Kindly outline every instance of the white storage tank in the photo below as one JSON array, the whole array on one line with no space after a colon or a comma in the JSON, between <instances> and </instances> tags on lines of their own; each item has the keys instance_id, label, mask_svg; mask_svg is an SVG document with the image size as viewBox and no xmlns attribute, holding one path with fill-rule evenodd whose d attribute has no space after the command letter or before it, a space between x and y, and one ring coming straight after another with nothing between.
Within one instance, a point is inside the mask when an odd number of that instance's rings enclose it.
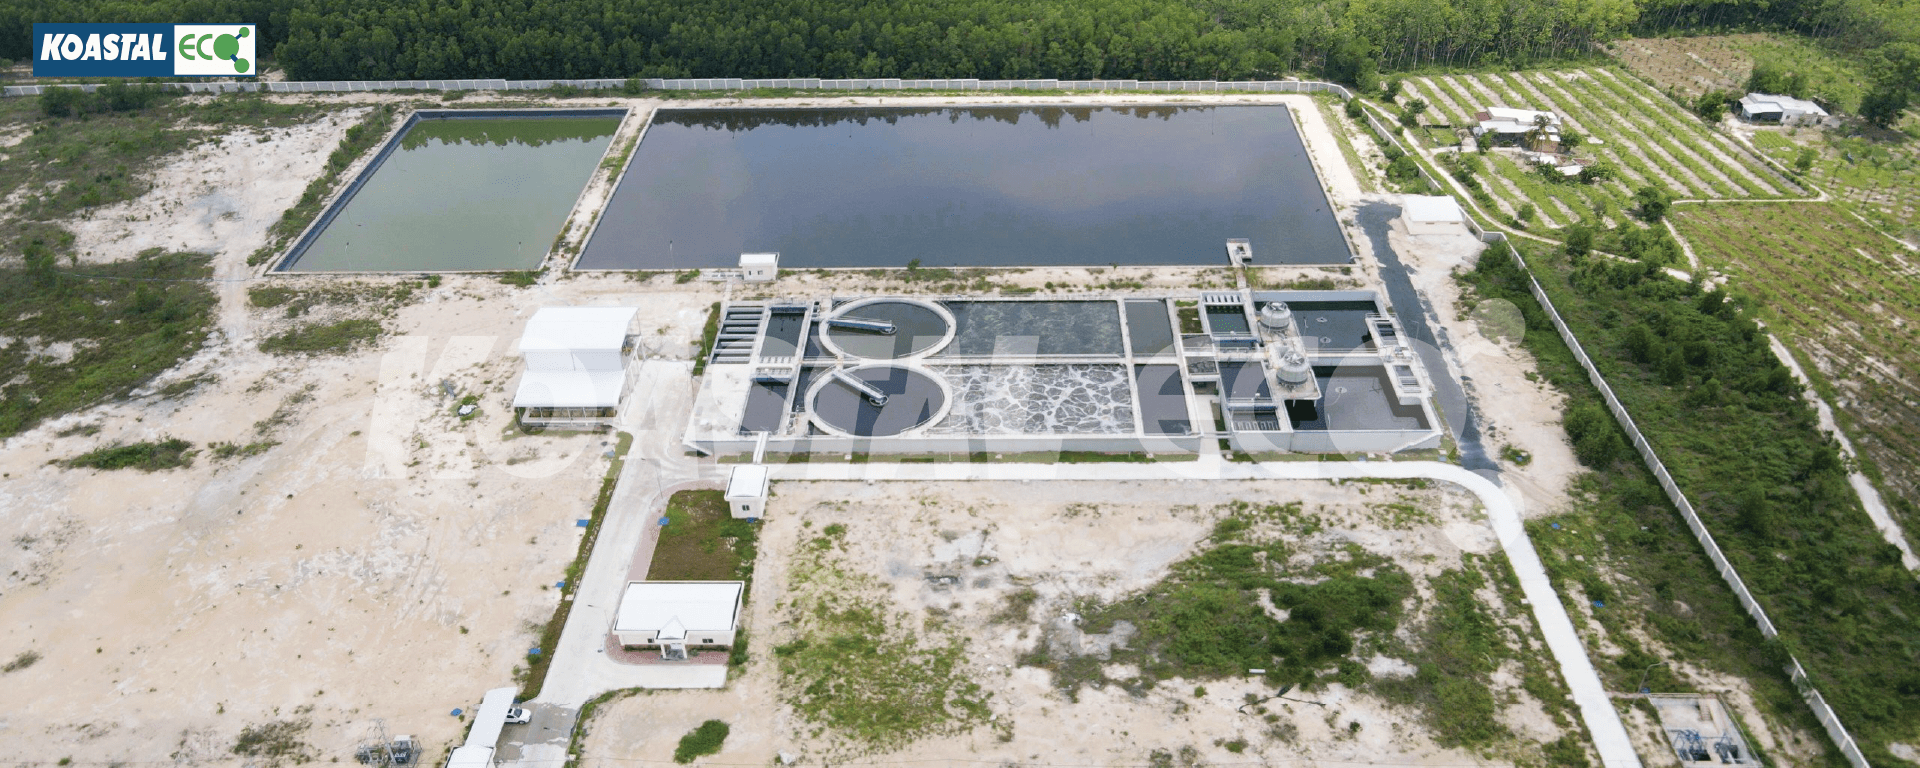
<instances>
[{"instance_id":1,"label":"white storage tank","mask_svg":"<svg viewBox=\"0 0 1920 768\"><path fill-rule=\"evenodd\" d=\"M1291 387L1303 385L1312 380L1313 376L1312 368L1306 356L1297 350L1286 350L1279 355L1275 367L1276 377L1281 384Z\"/></svg>"},{"instance_id":2,"label":"white storage tank","mask_svg":"<svg viewBox=\"0 0 1920 768\"><path fill-rule=\"evenodd\" d=\"M1293 314L1289 307L1283 302L1275 302L1265 303L1258 312L1258 321L1262 327L1275 332L1286 332L1292 330Z\"/></svg>"}]
</instances>

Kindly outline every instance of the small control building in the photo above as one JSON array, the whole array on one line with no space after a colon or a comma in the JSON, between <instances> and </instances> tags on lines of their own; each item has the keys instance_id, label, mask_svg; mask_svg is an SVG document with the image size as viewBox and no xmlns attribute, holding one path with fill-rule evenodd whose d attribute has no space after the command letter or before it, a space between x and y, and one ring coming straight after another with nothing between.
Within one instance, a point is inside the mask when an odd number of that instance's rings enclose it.
<instances>
[{"instance_id":1,"label":"small control building","mask_svg":"<svg viewBox=\"0 0 1920 768\"><path fill-rule=\"evenodd\" d=\"M730 506L731 517L739 519L755 519L763 516L769 485L769 469L764 465L755 464L738 466L732 470L724 497Z\"/></svg>"},{"instance_id":2,"label":"small control building","mask_svg":"<svg viewBox=\"0 0 1920 768\"><path fill-rule=\"evenodd\" d=\"M745 583L737 581L636 581L628 583L615 616L614 633L624 647L658 647L665 659L685 659L689 647L731 647L737 634Z\"/></svg>"},{"instance_id":3,"label":"small control building","mask_svg":"<svg viewBox=\"0 0 1920 768\"><path fill-rule=\"evenodd\" d=\"M1406 195L1403 201L1403 218L1409 235L1442 235L1471 234L1466 225L1465 215L1453 197L1446 196Z\"/></svg>"},{"instance_id":4,"label":"small control building","mask_svg":"<svg viewBox=\"0 0 1920 768\"><path fill-rule=\"evenodd\" d=\"M778 274L778 265L779 257L778 253L743 253L740 258L740 268L743 280L749 282L768 282L774 280Z\"/></svg>"}]
</instances>

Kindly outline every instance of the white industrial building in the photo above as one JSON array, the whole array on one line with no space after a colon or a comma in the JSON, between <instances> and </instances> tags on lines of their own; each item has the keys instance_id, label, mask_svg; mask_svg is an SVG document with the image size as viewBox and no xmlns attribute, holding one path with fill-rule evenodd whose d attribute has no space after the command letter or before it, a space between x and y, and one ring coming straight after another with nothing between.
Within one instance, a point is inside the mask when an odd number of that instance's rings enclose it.
<instances>
[{"instance_id":1,"label":"white industrial building","mask_svg":"<svg viewBox=\"0 0 1920 768\"><path fill-rule=\"evenodd\" d=\"M550 307L539 309L528 322L518 345L526 367L512 403L524 425L566 428L595 428L612 424L629 384L630 333L637 307Z\"/></svg>"},{"instance_id":2,"label":"white industrial building","mask_svg":"<svg viewBox=\"0 0 1920 768\"><path fill-rule=\"evenodd\" d=\"M730 647L735 639L743 601L744 581L635 581L628 583L618 608L613 630L621 645L631 647L658 646L666 659L685 659L688 646Z\"/></svg>"},{"instance_id":3,"label":"white industrial building","mask_svg":"<svg viewBox=\"0 0 1920 768\"><path fill-rule=\"evenodd\" d=\"M1748 93L1737 102L1739 114L1748 121L1760 123L1775 123L1792 125L1817 123L1828 117L1828 113L1816 103L1790 96L1755 93Z\"/></svg>"},{"instance_id":4,"label":"white industrial building","mask_svg":"<svg viewBox=\"0 0 1920 768\"><path fill-rule=\"evenodd\" d=\"M1409 235L1440 235L1471 234L1467 227L1464 213L1454 198L1447 196L1406 195L1403 199L1403 219Z\"/></svg>"},{"instance_id":5,"label":"white industrial building","mask_svg":"<svg viewBox=\"0 0 1920 768\"><path fill-rule=\"evenodd\" d=\"M769 469L766 465L754 464L737 466L732 470L724 496L730 507L731 517L740 519L759 518L764 516L764 507L769 487Z\"/></svg>"}]
</instances>

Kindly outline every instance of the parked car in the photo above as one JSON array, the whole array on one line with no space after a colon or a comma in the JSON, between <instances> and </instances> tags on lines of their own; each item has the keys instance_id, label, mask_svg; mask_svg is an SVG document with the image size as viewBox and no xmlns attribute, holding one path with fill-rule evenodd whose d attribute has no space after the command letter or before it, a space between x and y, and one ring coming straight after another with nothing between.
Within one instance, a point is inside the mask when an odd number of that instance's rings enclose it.
<instances>
[{"instance_id":1,"label":"parked car","mask_svg":"<svg viewBox=\"0 0 1920 768\"><path fill-rule=\"evenodd\" d=\"M525 724L530 722L530 713L524 708L515 707L508 710L505 717L505 723L510 724Z\"/></svg>"}]
</instances>

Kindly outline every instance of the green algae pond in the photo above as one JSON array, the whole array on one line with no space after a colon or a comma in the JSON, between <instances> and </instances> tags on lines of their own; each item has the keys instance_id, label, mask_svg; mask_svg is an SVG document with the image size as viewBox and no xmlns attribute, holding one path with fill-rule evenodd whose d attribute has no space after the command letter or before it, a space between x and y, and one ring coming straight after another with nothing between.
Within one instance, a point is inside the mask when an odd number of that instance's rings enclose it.
<instances>
[{"instance_id":1,"label":"green algae pond","mask_svg":"<svg viewBox=\"0 0 1920 768\"><path fill-rule=\"evenodd\" d=\"M515 270L537 268L561 230L583 188L602 159L626 111L622 110L498 110L490 111L417 113L292 249L279 269L300 272Z\"/></svg>"}]
</instances>

